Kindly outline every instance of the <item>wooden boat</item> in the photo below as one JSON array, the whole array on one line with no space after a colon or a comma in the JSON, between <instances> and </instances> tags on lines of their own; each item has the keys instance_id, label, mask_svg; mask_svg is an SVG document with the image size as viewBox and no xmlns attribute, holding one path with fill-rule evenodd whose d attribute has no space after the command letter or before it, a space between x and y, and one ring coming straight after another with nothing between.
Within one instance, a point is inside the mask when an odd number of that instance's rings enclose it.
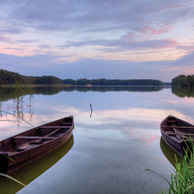
<instances>
[{"instance_id":1,"label":"wooden boat","mask_svg":"<svg viewBox=\"0 0 194 194\"><path fill-rule=\"evenodd\" d=\"M58 147L51 152L44 156L24 166L10 174L15 179L20 181L26 185L27 185L46 171L50 168L68 153L71 149L74 143L74 138L72 134L70 138L70 139L64 143L63 143ZM5 177L0 176L0 194L11 194L16 193L23 188L23 186L14 181L11 180ZM60 165L57 167L55 168L60 168Z\"/></svg>"},{"instance_id":2,"label":"wooden boat","mask_svg":"<svg viewBox=\"0 0 194 194\"><path fill-rule=\"evenodd\" d=\"M184 154L184 150L189 147L191 147L190 142L193 141L194 141L194 126L187 122L170 115L162 121L160 126L161 130L162 137L166 142L166 143L174 149L179 155L183 156Z\"/></svg>"},{"instance_id":3,"label":"wooden boat","mask_svg":"<svg viewBox=\"0 0 194 194\"><path fill-rule=\"evenodd\" d=\"M4 140L0 141L0 173L5 173L9 174L16 170L37 159L47 154L55 149L63 143L67 141L71 137L74 126L73 116L69 116L40 126L36 127Z\"/></svg>"}]
</instances>

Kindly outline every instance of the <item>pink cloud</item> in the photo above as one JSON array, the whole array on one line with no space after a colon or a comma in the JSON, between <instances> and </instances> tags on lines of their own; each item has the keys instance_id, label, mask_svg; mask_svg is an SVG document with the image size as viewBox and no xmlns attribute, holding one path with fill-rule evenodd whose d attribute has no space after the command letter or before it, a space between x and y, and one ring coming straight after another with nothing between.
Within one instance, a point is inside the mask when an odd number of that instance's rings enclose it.
<instances>
[{"instance_id":1,"label":"pink cloud","mask_svg":"<svg viewBox=\"0 0 194 194\"><path fill-rule=\"evenodd\" d=\"M136 40L137 38L139 39L143 38L147 38L155 35L159 35L167 32L171 29L172 29L172 26L168 25L157 26L148 25L144 26L138 27L133 30L129 32L124 36L123 37L123 38Z\"/></svg>"},{"instance_id":2,"label":"pink cloud","mask_svg":"<svg viewBox=\"0 0 194 194\"><path fill-rule=\"evenodd\" d=\"M4 36L0 37L0 42L4 42L13 43L13 42L9 37L5 37Z\"/></svg>"},{"instance_id":3,"label":"pink cloud","mask_svg":"<svg viewBox=\"0 0 194 194\"><path fill-rule=\"evenodd\" d=\"M171 68L167 68L160 71L180 71L182 69L179 67L173 67Z\"/></svg>"}]
</instances>

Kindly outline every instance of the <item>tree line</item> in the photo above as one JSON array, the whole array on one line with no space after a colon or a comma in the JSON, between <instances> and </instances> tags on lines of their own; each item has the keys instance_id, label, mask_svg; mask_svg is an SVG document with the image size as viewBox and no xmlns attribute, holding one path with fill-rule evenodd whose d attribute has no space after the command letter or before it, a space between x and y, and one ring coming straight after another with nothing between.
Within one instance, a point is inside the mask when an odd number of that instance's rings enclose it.
<instances>
[{"instance_id":1,"label":"tree line","mask_svg":"<svg viewBox=\"0 0 194 194\"><path fill-rule=\"evenodd\" d=\"M164 83L162 81L149 79L130 79L126 80L116 79L90 79L92 80L84 79L79 79L75 80L71 79L65 79L63 80L54 76L28 76L20 75L19 73L11 72L6 70L0 69L0 84L58 84L77 85L101 85L101 86L118 85L125 86L130 85L134 85L145 86L143 85L150 86L162 86Z\"/></svg>"},{"instance_id":2,"label":"tree line","mask_svg":"<svg viewBox=\"0 0 194 194\"><path fill-rule=\"evenodd\" d=\"M90 79L92 80L84 79L79 79L75 80L71 79L66 79L62 81L64 84L75 85L101 85L103 86L116 85L120 86L119 85L123 86L130 85L136 85L143 86L141 85L152 86L159 86L163 85L163 82L159 81L160 80L144 79L130 79L126 80L116 79Z\"/></svg>"},{"instance_id":3,"label":"tree line","mask_svg":"<svg viewBox=\"0 0 194 194\"><path fill-rule=\"evenodd\" d=\"M194 86L194 75L187 75L189 76L184 75L180 75L172 79L172 86L184 88L192 88L193 90Z\"/></svg>"},{"instance_id":4,"label":"tree line","mask_svg":"<svg viewBox=\"0 0 194 194\"><path fill-rule=\"evenodd\" d=\"M194 97L194 75L187 75L189 76L184 75L180 75L172 79L172 93L173 93L178 96L181 97Z\"/></svg>"},{"instance_id":5,"label":"tree line","mask_svg":"<svg viewBox=\"0 0 194 194\"><path fill-rule=\"evenodd\" d=\"M0 84L61 84L62 82L62 80L54 76L27 76L21 75L18 73L12 72L5 70L0 69Z\"/></svg>"}]
</instances>

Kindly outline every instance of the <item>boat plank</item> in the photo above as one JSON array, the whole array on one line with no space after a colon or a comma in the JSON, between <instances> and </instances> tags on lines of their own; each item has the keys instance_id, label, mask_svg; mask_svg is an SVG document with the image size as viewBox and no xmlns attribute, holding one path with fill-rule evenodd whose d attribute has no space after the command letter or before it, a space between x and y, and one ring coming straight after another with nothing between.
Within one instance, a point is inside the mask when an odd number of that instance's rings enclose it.
<instances>
[{"instance_id":1,"label":"boat plank","mask_svg":"<svg viewBox=\"0 0 194 194\"><path fill-rule=\"evenodd\" d=\"M189 126L177 126L177 128L184 129L188 128L189 129L194 129L194 125L193 127ZM172 128L174 126L162 126L162 128Z\"/></svg>"},{"instance_id":2,"label":"boat plank","mask_svg":"<svg viewBox=\"0 0 194 194\"><path fill-rule=\"evenodd\" d=\"M42 140L52 140L56 138L54 137L47 137L33 136L16 136L12 138L15 139L20 139L33 140L37 140L35 139Z\"/></svg>"},{"instance_id":3,"label":"boat plank","mask_svg":"<svg viewBox=\"0 0 194 194\"><path fill-rule=\"evenodd\" d=\"M69 116L35 127L23 132L16 135L0 141L0 173L9 174L36 160L37 159L42 157L49 153L68 140L72 136L72 132L74 124L73 116ZM11 161L6 157L2 156L5 155L11 156L11 157L15 162Z\"/></svg>"},{"instance_id":4,"label":"boat plank","mask_svg":"<svg viewBox=\"0 0 194 194\"><path fill-rule=\"evenodd\" d=\"M56 129L54 128L58 129L56 128L64 129L62 128L66 129L71 127L69 126L41 126L38 128L47 129Z\"/></svg>"},{"instance_id":5,"label":"boat plank","mask_svg":"<svg viewBox=\"0 0 194 194\"><path fill-rule=\"evenodd\" d=\"M166 132L167 135L175 135L179 133L170 132ZM180 133L183 135L194 136L194 134L184 133Z\"/></svg>"},{"instance_id":6,"label":"boat plank","mask_svg":"<svg viewBox=\"0 0 194 194\"><path fill-rule=\"evenodd\" d=\"M185 142L188 142L189 144L192 142L194 142L194 125L191 124L185 121L175 117L171 115L169 115L161 122L160 127L162 135L162 137L169 145L170 146L174 148L178 154L182 156L185 154L185 150L186 146L187 146Z\"/></svg>"}]
</instances>

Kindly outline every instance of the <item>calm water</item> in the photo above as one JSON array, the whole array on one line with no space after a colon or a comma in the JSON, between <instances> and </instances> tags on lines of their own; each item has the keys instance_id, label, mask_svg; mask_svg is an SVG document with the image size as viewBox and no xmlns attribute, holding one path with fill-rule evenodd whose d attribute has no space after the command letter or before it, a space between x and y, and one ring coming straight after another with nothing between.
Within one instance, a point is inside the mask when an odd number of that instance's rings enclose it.
<instances>
[{"instance_id":1,"label":"calm water","mask_svg":"<svg viewBox=\"0 0 194 194\"><path fill-rule=\"evenodd\" d=\"M161 177L149 172L143 171L146 169L154 170L169 180L173 166L161 147L160 123L164 118L170 114L192 123L194 123L194 98L185 97L181 98L171 92L171 88L129 88L67 88L35 88L31 89L27 88L21 89L6 88L1 90L1 111L0 139L6 138L32 127L25 122L20 120L10 114L15 114L36 126L70 115L74 115L75 126L72 139L71 144L64 146L65 151L61 154L60 150L51 157L45 158L41 166L35 165L29 169L22 172L17 177L22 181L26 183L30 182L24 189L18 188L12 184L6 183L7 187L12 188L12 192L16 192L20 189L19 194L50 193L65 193L69 194L78 193L92 193L96 194L105 193L155 193L160 192L161 187L166 189L167 185ZM25 180L31 172L40 171L32 182ZM46 167L50 160L52 164L51 167ZM93 111L91 116L90 104L92 104Z\"/></svg>"}]
</instances>

